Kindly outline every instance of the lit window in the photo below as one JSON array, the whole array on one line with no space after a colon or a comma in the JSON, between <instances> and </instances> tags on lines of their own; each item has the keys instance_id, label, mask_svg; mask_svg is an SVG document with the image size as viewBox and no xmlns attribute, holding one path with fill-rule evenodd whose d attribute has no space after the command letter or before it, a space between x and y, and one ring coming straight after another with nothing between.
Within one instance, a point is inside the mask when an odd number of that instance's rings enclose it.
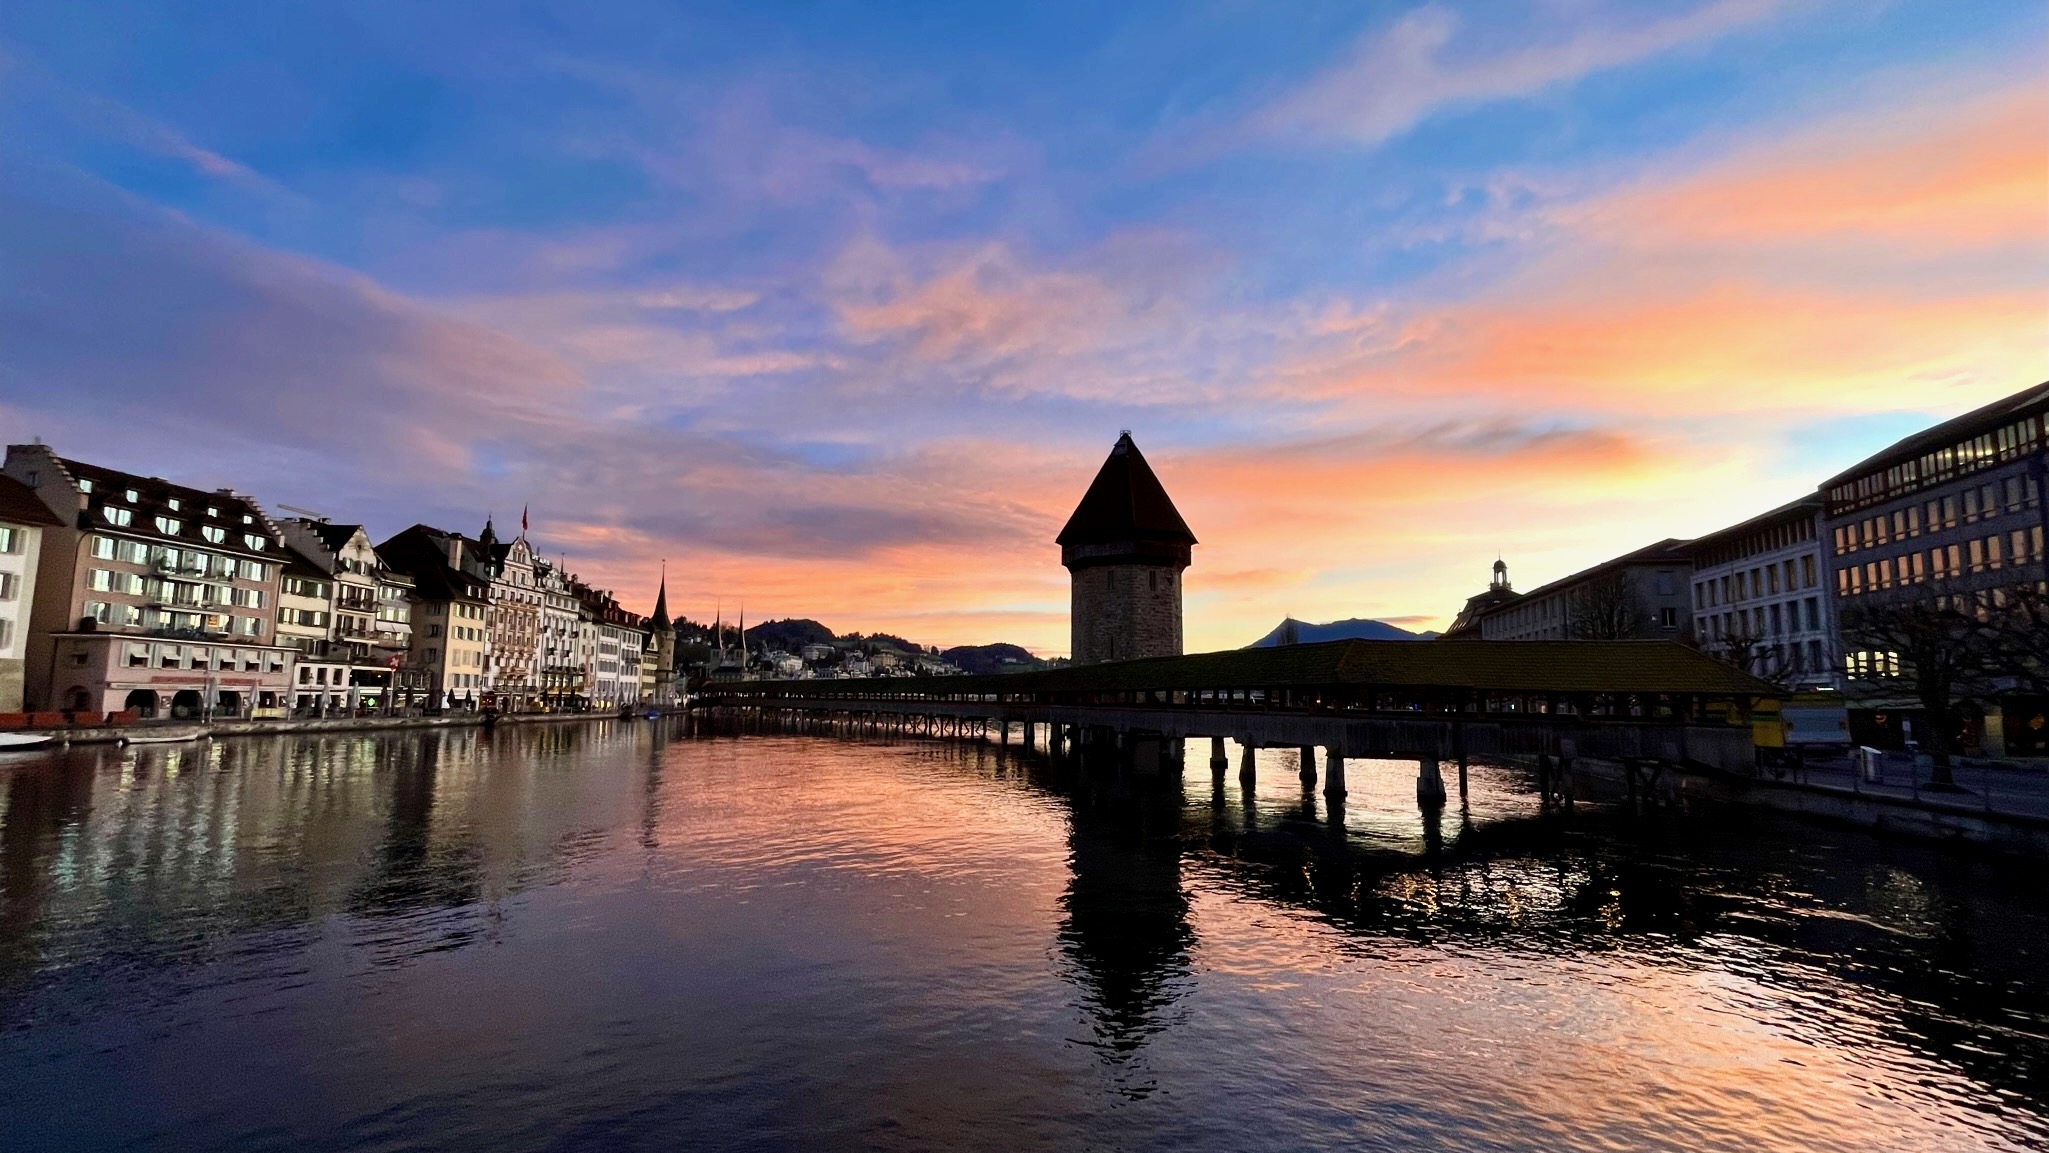
<instances>
[{"instance_id":1,"label":"lit window","mask_svg":"<svg viewBox=\"0 0 2049 1153\"><path fill-rule=\"evenodd\" d=\"M226 530L217 526L207 525L202 527L202 534L207 541L217 544L222 543L226 540Z\"/></svg>"},{"instance_id":2,"label":"lit window","mask_svg":"<svg viewBox=\"0 0 2049 1153\"><path fill-rule=\"evenodd\" d=\"M166 501L168 509L175 511L181 511L181 506L180 500L176 498L171 498Z\"/></svg>"},{"instance_id":3,"label":"lit window","mask_svg":"<svg viewBox=\"0 0 2049 1153\"><path fill-rule=\"evenodd\" d=\"M126 527L132 524L132 510L109 506L105 506L102 511L104 519L109 523L118 527Z\"/></svg>"},{"instance_id":4,"label":"lit window","mask_svg":"<svg viewBox=\"0 0 2049 1153\"><path fill-rule=\"evenodd\" d=\"M268 543L265 537L255 534L244 534L244 541L247 547L254 551L263 551Z\"/></svg>"},{"instance_id":5,"label":"lit window","mask_svg":"<svg viewBox=\"0 0 2049 1153\"><path fill-rule=\"evenodd\" d=\"M153 519L157 530L167 535L178 535L182 529L182 523L178 520L170 517L158 516Z\"/></svg>"},{"instance_id":6,"label":"lit window","mask_svg":"<svg viewBox=\"0 0 2049 1153\"><path fill-rule=\"evenodd\" d=\"M81 479L77 482L79 491L88 494L94 491L94 483L89 479ZM36 474L31 473L29 482L32 487L35 483Z\"/></svg>"},{"instance_id":7,"label":"lit window","mask_svg":"<svg viewBox=\"0 0 2049 1153\"><path fill-rule=\"evenodd\" d=\"M139 495L136 489L127 489L125 492L125 499L130 503L135 503L139 501Z\"/></svg>"}]
</instances>

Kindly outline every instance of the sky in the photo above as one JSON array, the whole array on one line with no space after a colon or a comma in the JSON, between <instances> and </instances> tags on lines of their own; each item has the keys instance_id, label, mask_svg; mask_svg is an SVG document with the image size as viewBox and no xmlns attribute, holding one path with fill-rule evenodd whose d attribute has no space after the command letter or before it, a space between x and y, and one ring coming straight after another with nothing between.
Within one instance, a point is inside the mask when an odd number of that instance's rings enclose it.
<instances>
[{"instance_id":1,"label":"sky","mask_svg":"<svg viewBox=\"0 0 2049 1153\"><path fill-rule=\"evenodd\" d=\"M1064 654L1069 593L1053 537L1122 429L1130 429L1200 541L1184 589L1191 651L1246 645L1286 615L1443 627L1501 556L1523 589L1663 538L1696 536L1786 502L1906 433L2049 378L2049 11L2035 0L1532 0L1526 3L545 3L275 4L16 0L0 8L0 435L96 462L366 523L377 540L418 522L470 532L529 513L535 546L647 611L664 560L673 610L799 617L941 645L1006 641Z\"/></svg>"}]
</instances>

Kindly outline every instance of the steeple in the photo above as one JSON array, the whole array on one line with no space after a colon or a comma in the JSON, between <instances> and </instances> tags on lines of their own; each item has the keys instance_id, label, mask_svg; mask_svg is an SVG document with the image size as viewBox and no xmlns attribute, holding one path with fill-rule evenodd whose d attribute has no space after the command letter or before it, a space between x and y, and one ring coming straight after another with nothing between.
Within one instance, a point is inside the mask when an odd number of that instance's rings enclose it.
<instances>
[{"instance_id":1,"label":"steeple","mask_svg":"<svg viewBox=\"0 0 2049 1153\"><path fill-rule=\"evenodd\" d=\"M666 604L666 577L664 560L656 605L651 620L652 627L658 630L672 631L672 624Z\"/></svg>"},{"instance_id":2,"label":"steeple","mask_svg":"<svg viewBox=\"0 0 2049 1153\"><path fill-rule=\"evenodd\" d=\"M1493 566L1493 577L1489 588L1500 591L1512 591L1507 574L1507 567L1504 560L1497 558Z\"/></svg>"}]
</instances>

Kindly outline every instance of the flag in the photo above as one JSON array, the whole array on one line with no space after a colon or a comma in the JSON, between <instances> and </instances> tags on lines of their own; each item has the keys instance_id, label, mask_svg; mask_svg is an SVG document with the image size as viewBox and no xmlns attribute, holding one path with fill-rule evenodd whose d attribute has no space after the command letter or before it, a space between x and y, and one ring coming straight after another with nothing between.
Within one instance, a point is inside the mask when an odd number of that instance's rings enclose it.
<instances>
[{"instance_id":1,"label":"flag","mask_svg":"<svg viewBox=\"0 0 2049 1153\"><path fill-rule=\"evenodd\" d=\"M522 536L528 531L528 523L527 506L523 505L521 525L522 529Z\"/></svg>"}]
</instances>

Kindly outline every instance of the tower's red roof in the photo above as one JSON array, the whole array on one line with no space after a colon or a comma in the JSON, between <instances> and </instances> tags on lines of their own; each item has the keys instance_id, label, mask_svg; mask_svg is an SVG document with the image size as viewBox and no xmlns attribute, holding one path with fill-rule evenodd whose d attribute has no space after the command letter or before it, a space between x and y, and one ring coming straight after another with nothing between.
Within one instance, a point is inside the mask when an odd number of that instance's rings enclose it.
<instances>
[{"instance_id":1,"label":"tower's red roof","mask_svg":"<svg viewBox=\"0 0 2049 1153\"><path fill-rule=\"evenodd\" d=\"M1120 436L1086 493L1055 540L1064 548L1132 542L1150 542L1188 546L1198 542L1127 431Z\"/></svg>"}]
</instances>

